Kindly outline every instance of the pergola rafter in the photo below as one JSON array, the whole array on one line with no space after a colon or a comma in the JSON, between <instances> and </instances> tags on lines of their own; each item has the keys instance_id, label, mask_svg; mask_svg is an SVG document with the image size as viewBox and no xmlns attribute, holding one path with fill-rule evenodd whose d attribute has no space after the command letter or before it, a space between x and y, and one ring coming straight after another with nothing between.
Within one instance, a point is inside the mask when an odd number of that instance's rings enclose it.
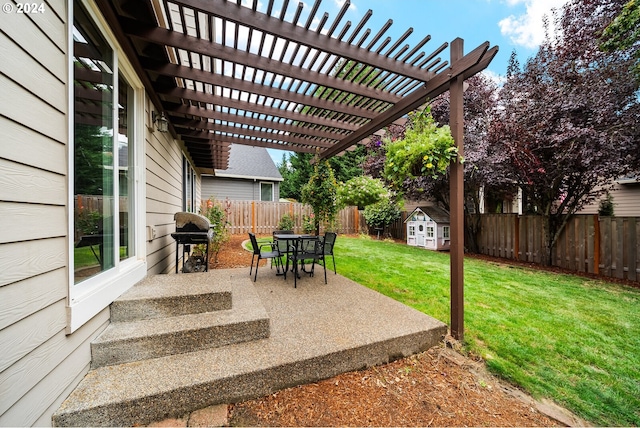
<instances>
[{"instance_id":1,"label":"pergola rafter","mask_svg":"<svg viewBox=\"0 0 640 428\"><path fill-rule=\"evenodd\" d=\"M216 149L224 142L319 154L323 158L338 154L448 89L451 81L459 76L468 77L486 67L498 50L485 43L452 64L439 56L449 47L446 43L425 52L430 36L425 36L413 47L406 43L414 31L410 28L394 41L386 35L393 22L389 20L377 32L365 27L372 13L368 11L357 24L342 22L349 5L347 1L333 20L325 13L317 17L322 1L316 0L307 16L302 19L304 8L302 3L293 8L285 1L277 13L274 0L266 0L266 12L257 11L257 1L250 7L241 6L241 1L215 0L97 0L128 53L133 52L145 84L157 108L165 112L171 124L171 131L184 141L197 167L207 169L225 169L228 156ZM211 150L196 149L194 141L206 141Z\"/></svg>"}]
</instances>

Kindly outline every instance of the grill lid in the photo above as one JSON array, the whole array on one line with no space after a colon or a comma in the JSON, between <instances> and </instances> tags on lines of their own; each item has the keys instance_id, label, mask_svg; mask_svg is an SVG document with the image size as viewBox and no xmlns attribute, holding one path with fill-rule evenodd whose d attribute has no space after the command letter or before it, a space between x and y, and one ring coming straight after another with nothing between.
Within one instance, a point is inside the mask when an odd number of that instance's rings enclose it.
<instances>
[{"instance_id":1,"label":"grill lid","mask_svg":"<svg viewBox=\"0 0 640 428\"><path fill-rule=\"evenodd\" d=\"M176 232L208 232L211 226L210 222L207 218L201 215L193 213L187 212L178 212L174 215L174 219L176 223Z\"/></svg>"}]
</instances>

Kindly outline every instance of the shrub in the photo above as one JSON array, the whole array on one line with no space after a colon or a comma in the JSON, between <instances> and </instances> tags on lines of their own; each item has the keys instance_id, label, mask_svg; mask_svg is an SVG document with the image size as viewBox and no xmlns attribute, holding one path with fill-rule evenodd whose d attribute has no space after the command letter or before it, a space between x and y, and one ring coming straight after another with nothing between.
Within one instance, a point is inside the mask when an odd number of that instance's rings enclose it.
<instances>
[{"instance_id":1,"label":"shrub","mask_svg":"<svg viewBox=\"0 0 640 428\"><path fill-rule=\"evenodd\" d=\"M281 217L281 218L278 224L278 229L281 230L294 230L295 224L295 217L291 215L287 214L286 214Z\"/></svg>"},{"instance_id":2,"label":"shrub","mask_svg":"<svg viewBox=\"0 0 640 428\"><path fill-rule=\"evenodd\" d=\"M315 216L313 213L309 215L304 214L303 219L303 233L308 234L310 234L316 231L316 227Z\"/></svg>"},{"instance_id":3,"label":"shrub","mask_svg":"<svg viewBox=\"0 0 640 428\"><path fill-rule=\"evenodd\" d=\"M613 196L607 192L606 197L599 202L599 206L598 213L601 216L614 216L614 207Z\"/></svg>"},{"instance_id":4,"label":"shrub","mask_svg":"<svg viewBox=\"0 0 640 428\"><path fill-rule=\"evenodd\" d=\"M364 211L364 216L369 226L377 228L383 228L389 225L401 217L401 208L398 203L388 198L386 198L378 202L366 207Z\"/></svg>"},{"instance_id":5,"label":"shrub","mask_svg":"<svg viewBox=\"0 0 640 428\"><path fill-rule=\"evenodd\" d=\"M340 206L347 206L351 205L361 207L365 207L379 201L389 193L381 180L366 176L359 176L351 179L344 183L338 188L337 195Z\"/></svg>"},{"instance_id":6,"label":"shrub","mask_svg":"<svg viewBox=\"0 0 640 428\"><path fill-rule=\"evenodd\" d=\"M229 241L230 237L230 232L228 228L231 224L228 219L230 215L231 206L227 199L224 205L214 202L210 197L206 202L206 203L203 215L208 218L212 225L214 234L210 247L210 255L214 258L214 263L218 263L218 255L223 244Z\"/></svg>"}]
</instances>

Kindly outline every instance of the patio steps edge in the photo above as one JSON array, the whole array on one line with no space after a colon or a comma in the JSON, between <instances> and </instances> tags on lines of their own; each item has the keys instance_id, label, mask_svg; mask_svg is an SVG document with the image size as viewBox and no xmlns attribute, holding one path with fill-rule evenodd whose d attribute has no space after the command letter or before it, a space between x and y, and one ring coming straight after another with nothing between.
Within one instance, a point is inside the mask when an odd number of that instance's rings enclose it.
<instances>
[{"instance_id":1,"label":"patio steps edge","mask_svg":"<svg viewBox=\"0 0 640 428\"><path fill-rule=\"evenodd\" d=\"M209 406L257 398L285 388L318 381L346 372L384 363L423 351L439 343L447 328L443 326L389 340L309 358L256 367L246 367L233 373L226 373L217 369L223 362L215 350L202 351L145 361L101 368L90 372L74 393L74 400L63 405L54 416L54 426L141 426L172 416L185 414ZM190 378L180 377L187 367L192 367L195 361L204 369ZM243 349L243 343L217 349L228 348L226 354L233 354L240 358L247 351ZM108 393L114 386L123 384L139 386L116 394Z\"/></svg>"}]
</instances>

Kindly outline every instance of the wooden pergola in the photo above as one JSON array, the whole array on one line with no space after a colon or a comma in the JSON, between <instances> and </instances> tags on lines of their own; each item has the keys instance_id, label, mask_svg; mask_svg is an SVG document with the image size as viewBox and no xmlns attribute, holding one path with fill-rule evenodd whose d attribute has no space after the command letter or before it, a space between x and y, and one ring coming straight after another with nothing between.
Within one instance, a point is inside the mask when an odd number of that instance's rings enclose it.
<instances>
[{"instance_id":1,"label":"wooden pergola","mask_svg":"<svg viewBox=\"0 0 640 428\"><path fill-rule=\"evenodd\" d=\"M273 0L266 0L266 12L258 11L258 1L198 0L97 0L98 5L142 80L156 108L168 118L172 135L183 141L196 166L203 172L226 168L230 144L242 144L297 152L316 153L321 159L337 155L447 90L451 93L451 129L462 154L462 85L464 80L486 68L499 50L486 42L464 55L462 39L426 50L430 38L427 34L413 48L405 42L414 30L410 28L395 41L385 35L391 25L391 19L375 33L366 26L373 12L368 11L358 23L342 22L351 2L347 0L333 20L327 13L319 14L321 0L316 0L308 14L301 3L290 9L288 0L283 0L278 11ZM452 171L451 237L452 241L452 334L462 339L462 257L463 253L462 166L455 164ZM448 48L449 59L442 60Z\"/></svg>"}]
</instances>

